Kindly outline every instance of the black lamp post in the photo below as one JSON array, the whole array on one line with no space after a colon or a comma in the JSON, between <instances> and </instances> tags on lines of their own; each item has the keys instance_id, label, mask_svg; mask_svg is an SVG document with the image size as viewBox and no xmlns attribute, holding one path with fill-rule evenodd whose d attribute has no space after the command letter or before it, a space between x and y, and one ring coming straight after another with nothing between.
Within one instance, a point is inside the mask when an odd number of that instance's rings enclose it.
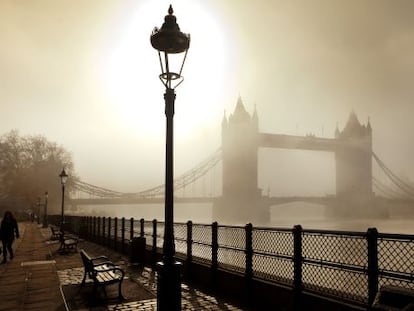
<instances>
[{"instance_id":1,"label":"black lamp post","mask_svg":"<svg viewBox=\"0 0 414 311\"><path fill-rule=\"evenodd\" d=\"M41 204L40 200L41 201L40 197L38 197L37 202L37 223L40 224L40 208Z\"/></svg>"},{"instance_id":2,"label":"black lamp post","mask_svg":"<svg viewBox=\"0 0 414 311\"><path fill-rule=\"evenodd\" d=\"M45 197L44 209L43 216L43 228L49 227L48 226L47 212L48 198L48 192L46 191L44 195Z\"/></svg>"},{"instance_id":3,"label":"black lamp post","mask_svg":"<svg viewBox=\"0 0 414 311\"><path fill-rule=\"evenodd\" d=\"M64 217L64 199L65 185L67 181L68 176L63 168L62 171L59 176L61 179L62 191L61 210L61 225L60 229L63 234L64 231L64 222L65 224Z\"/></svg>"},{"instance_id":4,"label":"black lamp post","mask_svg":"<svg viewBox=\"0 0 414 311\"><path fill-rule=\"evenodd\" d=\"M165 104L166 126L166 164L165 187L165 219L163 249L163 261L158 263L157 300L157 310L181 310L181 264L174 259L175 250L173 220L173 123L175 96L175 89L183 80L181 74L189 47L190 41L190 36L181 32L174 16L171 4L161 29L155 28L152 33L150 39L152 45L158 52L161 69L160 80L166 88L164 96ZM177 69L172 68L174 64L178 64Z\"/></svg>"}]
</instances>

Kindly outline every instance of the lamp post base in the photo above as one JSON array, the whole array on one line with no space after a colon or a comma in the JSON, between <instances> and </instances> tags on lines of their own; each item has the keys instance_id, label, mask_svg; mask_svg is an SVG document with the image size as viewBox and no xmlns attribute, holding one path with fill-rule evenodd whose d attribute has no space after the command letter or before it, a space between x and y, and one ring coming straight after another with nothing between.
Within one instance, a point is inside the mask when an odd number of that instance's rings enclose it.
<instances>
[{"instance_id":1,"label":"lamp post base","mask_svg":"<svg viewBox=\"0 0 414 311\"><path fill-rule=\"evenodd\" d=\"M157 281L157 311L181 311L181 276L182 264L175 261L171 263L158 262L157 265L158 278Z\"/></svg>"}]
</instances>

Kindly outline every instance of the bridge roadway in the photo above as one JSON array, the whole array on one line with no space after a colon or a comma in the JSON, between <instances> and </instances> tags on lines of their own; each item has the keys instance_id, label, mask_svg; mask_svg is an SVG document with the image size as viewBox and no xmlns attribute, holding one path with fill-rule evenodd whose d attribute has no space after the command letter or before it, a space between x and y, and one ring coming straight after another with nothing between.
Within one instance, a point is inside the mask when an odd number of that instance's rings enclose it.
<instances>
[{"instance_id":1,"label":"bridge roadway","mask_svg":"<svg viewBox=\"0 0 414 311\"><path fill-rule=\"evenodd\" d=\"M90 199L82 198L70 198L68 203L76 206L83 205L107 205L130 204L157 204L164 203L164 198L162 197L147 198L137 197L125 197L121 198L88 198ZM334 196L313 197L305 196L288 196L284 197L262 197L263 201L270 205L274 205L295 202L305 202L321 204L328 204L336 201L338 199ZM175 197L174 202L177 203L214 203L220 197L189 197L185 198L181 197Z\"/></svg>"},{"instance_id":2,"label":"bridge roadway","mask_svg":"<svg viewBox=\"0 0 414 311\"><path fill-rule=\"evenodd\" d=\"M82 205L110 205L133 204L157 204L164 203L164 198L162 197L147 198L143 197L123 197L119 198L88 198L90 199L82 198L69 198L69 204L77 206ZM174 202L179 203L212 203L216 198L211 197L207 198L199 197L189 198L185 198L175 197Z\"/></svg>"},{"instance_id":3,"label":"bridge roadway","mask_svg":"<svg viewBox=\"0 0 414 311\"><path fill-rule=\"evenodd\" d=\"M359 209L363 206L367 207L365 217L373 217L388 218L392 214L402 216L414 216L414 199L392 199L375 196L370 200L360 202L351 200L347 198L339 198L333 195L315 197L303 196L269 197L265 196L261 197L260 204L264 204L270 208L272 206L296 202L303 202L317 204L326 206L331 211L346 211L350 207L354 206ZM69 204L75 207L85 205L106 205L149 204L164 204L164 197L154 198L124 197L122 198L111 198L69 199ZM208 203L213 204L222 197L195 197L189 198L175 197L174 202L184 204L193 204L196 206L200 203Z\"/></svg>"}]
</instances>

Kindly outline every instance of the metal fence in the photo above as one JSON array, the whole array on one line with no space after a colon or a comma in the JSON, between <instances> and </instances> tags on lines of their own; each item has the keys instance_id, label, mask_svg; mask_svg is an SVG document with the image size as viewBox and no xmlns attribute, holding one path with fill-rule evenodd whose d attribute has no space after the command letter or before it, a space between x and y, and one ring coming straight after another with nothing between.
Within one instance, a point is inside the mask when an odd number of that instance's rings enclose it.
<instances>
[{"instance_id":1,"label":"metal fence","mask_svg":"<svg viewBox=\"0 0 414 311\"><path fill-rule=\"evenodd\" d=\"M414 289L414 235L381 234L373 227L364 232L329 231L323 230L303 230L300 224L291 229L254 227L250 224L243 226L227 226L219 225L215 222L211 224L194 224L190 221L186 223L174 223L176 257L188 263L194 262L211 267L212 271L219 269L242 275L248 280L259 280L290 287L295 293L308 292L367 307L372 303L379 287L385 285L395 285ZM154 261L162 251L164 223L156 220L151 221L102 217L84 217L66 216L68 229L89 239L120 251L125 252L127 244L135 237L145 237L147 246L152 252Z\"/></svg>"}]
</instances>

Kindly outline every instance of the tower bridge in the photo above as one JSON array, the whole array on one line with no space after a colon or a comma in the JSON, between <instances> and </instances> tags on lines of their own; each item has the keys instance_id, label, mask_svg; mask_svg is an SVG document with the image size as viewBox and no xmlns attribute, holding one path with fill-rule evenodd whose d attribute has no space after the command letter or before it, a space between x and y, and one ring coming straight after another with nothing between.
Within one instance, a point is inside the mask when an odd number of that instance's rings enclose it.
<instances>
[{"instance_id":1,"label":"tower bridge","mask_svg":"<svg viewBox=\"0 0 414 311\"><path fill-rule=\"evenodd\" d=\"M301 136L265 133L259 133L258 118L256 109L250 116L239 97L234 112L228 117L224 116L222 122L222 146L197 166L175 179L174 183L175 195L178 190L188 187L204 177L221 163L222 167L221 194L218 195L175 197L175 202L213 202L213 219L223 222L252 222L258 224L266 224L270 218L270 206L292 202L311 202L325 205L328 213L333 216L359 217L372 215L386 217L392 204L414 212L414 188L403 181L390 171L372 150L372 129L369 121L365 124L360 123L355 113L351 112L344 129L335 131L335 138L322 138L311 135ZM264 195L258 185L258 148L309 150L317 152L330 152L335 153L336 195L320 197L293 196L289 197L272 197ZM139 204L162 203L164 196L164 185L134 193L123 193L95 186L78 180L74 186L80 192L89 194L89 198L71 198L71 205L93 204ZM373 158L399 191L396 196L390 188L373 176ZM373 188L379 193L382 197L374 193Z\"/></svg>"}]
</instances>

